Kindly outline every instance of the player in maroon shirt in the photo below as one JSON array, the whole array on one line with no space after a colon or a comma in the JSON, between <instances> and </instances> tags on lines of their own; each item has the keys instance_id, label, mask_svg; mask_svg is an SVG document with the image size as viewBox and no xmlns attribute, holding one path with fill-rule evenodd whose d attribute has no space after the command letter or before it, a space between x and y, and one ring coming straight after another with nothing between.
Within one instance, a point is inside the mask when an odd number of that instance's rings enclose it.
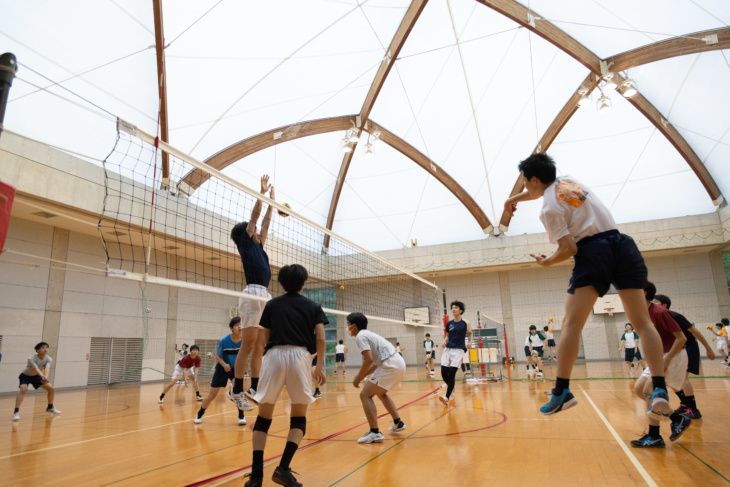
<instances>
[{"instance_id":1,"label":"player in maroon shirt","mask_svg":"<svg viewBox=\"0 0 730 487\"><path fill-rule=\"evenodd\" d=\"M190 347L190 353L182 358L176 365L169 383L164 388L162 393L159 398L158 403L162 404L166 393L174 386L179 377L183 376L192 380L195 389L197 401L203 401L203 397L200 395L198 382L197 380L198 370L201 365L201 358L198 356L199 348L196 344Z\"/></svg>"}]
</instances>

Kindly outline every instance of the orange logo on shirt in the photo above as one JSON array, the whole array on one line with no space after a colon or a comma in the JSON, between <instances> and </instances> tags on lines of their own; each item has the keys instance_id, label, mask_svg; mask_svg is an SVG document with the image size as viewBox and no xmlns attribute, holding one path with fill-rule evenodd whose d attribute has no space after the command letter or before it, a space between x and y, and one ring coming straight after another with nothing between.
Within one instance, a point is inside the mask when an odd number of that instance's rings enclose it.
<instances>
[{"instance_id":1,"label":"orange logo on shirt","mask_svg":"<svg viewBox=\"0 0 730 487\"><path fill-rule=\"evenodd\" d=\"M571 182L563 182L558 184L557 189L557 201L566 203L571 206L577 208L581 207L588 196L578 184Z\"/></svg>"}]
</instances>

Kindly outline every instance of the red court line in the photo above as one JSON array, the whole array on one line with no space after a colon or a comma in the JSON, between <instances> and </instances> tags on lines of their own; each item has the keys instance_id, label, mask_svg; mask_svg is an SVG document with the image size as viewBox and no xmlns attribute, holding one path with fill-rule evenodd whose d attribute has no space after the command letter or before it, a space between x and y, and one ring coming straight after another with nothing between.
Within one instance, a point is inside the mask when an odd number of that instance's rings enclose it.
<instances>
[{"instance_id":1,"label":"red court line","mask_svg":"<svg viewBox=\"0 0 730 487\"><path fill-rule=\"evenodd\" d=\"M244 467L230 471L226 473L187 485L184 487L199 487L204 486L214 481L222 479L231 475L245 471L251 468L252 464ZM346 429L332 434L326 437L316 440L305 446L298 448L298 451L304 450L341 435L367 424L367 421ZM441 389L441 385L432 391L399 407L398 410L406 407L424 399L430 396L440 389ZM281 454L264 460L264 464L277 459L283 455ZM387 415L389 413L385 413L377 417L381 418Z\"/></svg>"}]
</instances>

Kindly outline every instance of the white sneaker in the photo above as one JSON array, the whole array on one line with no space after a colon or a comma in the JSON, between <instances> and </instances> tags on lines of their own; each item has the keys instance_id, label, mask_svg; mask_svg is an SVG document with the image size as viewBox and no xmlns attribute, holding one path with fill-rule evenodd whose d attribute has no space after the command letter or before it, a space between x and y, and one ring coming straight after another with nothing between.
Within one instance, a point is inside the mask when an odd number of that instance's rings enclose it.
<instances>
[{"instance_id":1,"label":"white sneaker","mask_svg":"<svg viewBox=\"0 0 730 487\"><path fill-rule=\"evenodd\" d=\"M17 412L13 414L13 421L19 421L20 419L20 417L19 412Z\"/></svg>"},{"instance_id":2,"label":"white sneaker","mask_svg":"<svg viewBox=\"0 0 730 487\"><path fill-rule=\"evenodd\" d=\"M199 395L196 397L197 401L202 401L205 399L201 396Z\"/></svg>"},{"instance_id":3,"label":"white sneaker","mask_svg":"<svg viewBox=\"0 0 730 487\"><path fill-rule=\"evenodd\" d=\"M158 404L163 404L164 401L163 398L158 398Z\"/></svg>"},{"instance_id":4,"label":"white sneaker","mask_svg":"<svg viewBox=\"0 0 730 487\"><path fill-rule=\"evenodd\" d=\"M238 419L238 425L246 425L247 423L246 418L244 417L242 417Z\"/></svg>"},{"instance_id":5,"label":"white sneaker","mask_svg":"<svg viewBox=\"0 0 730 487\"><path fill-rule=\"evenodd\" d=\"M55 408L49 408L51 409L46 409L46 412L52 414L61 414L61 411Z\"/></svg>"},{"instance_id":6,"label":"white sneaker","mask_svg":"<svg viewBox=\"0 0 730 487\"><path fill-rule=\"evenodd\" d=\"M405 424L401 421L402 426L400 428L398 425L394 424L390 427L388 428L388 432L390 433L394 433L402 431L406 429L407 428Z\"/></svg>"},{"instance_id":7,"label":"white sneaker","mask_svg":"<svg viewBox=\"0 0 730 487\"><path fill-rule=\"evenodd\" d=\"M374 433L369 431L364 435L358 439L358 443L364 444L377 443L382 443L384 439L384 435L381 433Z\"/></svg>"},{"instance_id":8,"label":"white sneaker","mask_svg":"<svg viewBox=\"0 0 730 487\"><path fill-rule=\"evenodd\" d=\"M198 417L197 414L194 420L194 423L196 424L200 424L204 421L202 421L202 417Z\"/></svg>"},{"instance_id":9,"label":"white sneaker","mask_svg":"<svg viewBox=\"0 0 730 487\"><path fill-rule=\"evenodd\" d=\"M237 408L242 410L247 411L253 410L253 406L250 404L246 398L245 393L242 392L237 394L233 393L232 389L230 389L227 394L227 396L230 400L236 404Z\"/></svg>"},{"instance_id":10,"label":"white sneaker","mask_svg":"<svg viewBox=\"0 0 730 487\"><path fill-rule=\"evenodd\" d=\"M543 378L542 377L544 376L543 372L538 372L537 377Z\"/></svg>"},{"instance_id":11,"label":"white sneaker","mask_svg":"<svg viewBox=\"0 0 730 487\"><path fill-rule=\"evenodd\" d=\"M444 407L448 407L449 405L449 399L444 395L442 396L438 396L438 399L443 403Z\"/></svg>"},{"instance_id":12,"label":"white sneaker","mask_svg":"<svg viewBox=\"0 0 730 487\"><path fill-rule=\"evenodd\" d=\"M255 401L255 396L257 392L257 391L252 388L247 389L244 393L250 401L252 403L256 405L258 405L258 401Z\"/></svg>"}]
</instances>

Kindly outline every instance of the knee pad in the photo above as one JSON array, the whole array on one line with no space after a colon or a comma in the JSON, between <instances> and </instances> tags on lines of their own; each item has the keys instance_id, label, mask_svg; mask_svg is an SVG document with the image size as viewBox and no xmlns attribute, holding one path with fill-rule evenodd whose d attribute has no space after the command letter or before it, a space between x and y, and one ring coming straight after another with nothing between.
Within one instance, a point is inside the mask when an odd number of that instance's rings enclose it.
<instances>
[{"instance_id":1,"label":"knee pad","mask_svg":"<svg viewBox=\"0 0 730 487\"><path fill-rule=\"evenodd\" d=\"M306 432L306 417L291 417L290 420L290 429L301 429L303 436Z\"/></svg>"},{"instance_id":2,"label":"knee pad","mask_svg":"<svg viewBox=\"0 0 730 487\"><path fill-rule=\"evenodd\" d=\"M272 419L267 419L260 416L257 416L254 426L253 431L259 431L268 434L268 432L272 422Z\"/></svg>"}]
</instances>

